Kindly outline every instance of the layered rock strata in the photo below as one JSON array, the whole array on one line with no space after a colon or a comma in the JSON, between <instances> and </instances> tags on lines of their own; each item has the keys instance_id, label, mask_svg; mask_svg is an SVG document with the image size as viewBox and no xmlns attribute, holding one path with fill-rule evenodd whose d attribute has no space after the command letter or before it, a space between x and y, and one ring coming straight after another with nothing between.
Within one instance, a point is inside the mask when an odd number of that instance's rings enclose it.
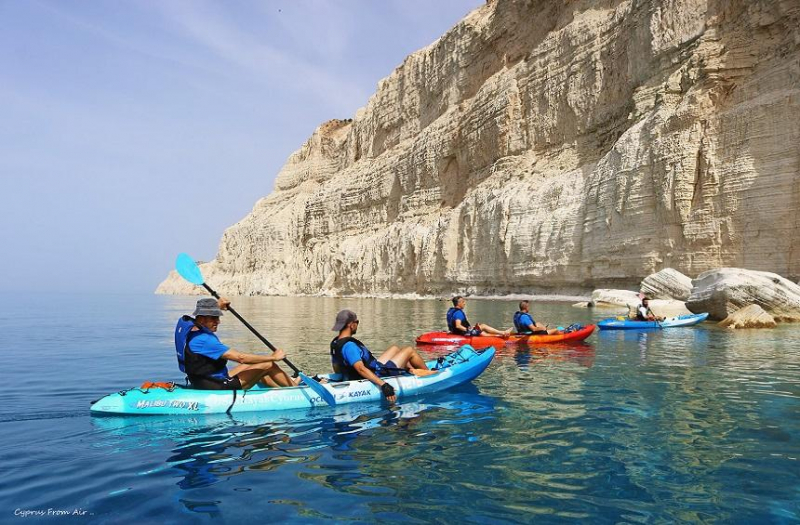
<instances>
[{"instance_id":1,"label":"layered rock strata","mask_svg":"<svg viewBox=\"0 0 800 525\"><path fill-rule=\"evenodd\" d=\"M493 0L473 12L433 44L407 57L352 119L325 122L282 168L272 194L258 201L249 215L224 233L216 259L202 267L214 275L216 287L226 294L526 293L614 286L634 288L643 277L669 266L689 276L722 266L740 266L800 278L800 148L800 4L793 0L601 0L582 2ZM192 289L172 274L157 290L164 293L186 293Z\"/></svg>"},{"instance_id":2,"label":"layered rock strata","mask_svg":"<svg viewBox=\"0 0 800 525\"><path fill-rule=\"evenodd\" d=\"M775 328L777 324L773 317L767 313L759 305L749 305L727 316L724 320L719 323L721 326L733 329L752 328Z\"/></svg>"},{"instance_id":3,"label":"layered rock strata","mask_svg":"<svg viewBox=\"0 0 800 525\"><path fill-rule=\"evenodd\" d=\"M693 313L708 312L711 319L722 320L739 309L752 305L758 305L778 321L800 321L800 286L774 273L752 271L736 268L723 268L701 274L693 282L694 287L686 305Z\"/></svg>"},{"instance_id":4,"label":"layered rock strata","mask_svg":"<svg viewBox=\"0 0 800 525\"><path fill-rule=\"evenodd\" d=\"M671 268L666 268L645 278L640 285L640 292L649 298L654 299L673 299L683 301L687 300L691 293L692 287L692 279L689 277Z\"/></svg>"}]
</instances>

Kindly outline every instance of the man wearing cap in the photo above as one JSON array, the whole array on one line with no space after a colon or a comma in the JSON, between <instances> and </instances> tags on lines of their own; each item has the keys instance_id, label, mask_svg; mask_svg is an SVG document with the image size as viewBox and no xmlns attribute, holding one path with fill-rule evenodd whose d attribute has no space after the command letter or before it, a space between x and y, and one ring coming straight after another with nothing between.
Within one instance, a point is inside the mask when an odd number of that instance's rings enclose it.
<instances>
[{"instance_id":1,"label":"man wearing cap","mask_svg":"<svg viewBox=\"0 0 800 525\"><path fill-rule=\"evenodd\" d=\"M338 332L338 336L330 344L332 361L334 372L342 374L345 380L354 380L367 379L380 388L382 393L390 403L394 403L396 399L396 394L393 387L380 378L383 377L400 375L406 372L419 376L432 375L434 371L429 370L425 362L411 346L401 349L397 346L390 347L376 359L364 344L354 337L358 329L359 321L356 314L349 310L341 310L337 315L335 323L332 330Z\"/></svg>"},{"instance_id":2,"label":"man wearing cap","mask_svg":"<svg viewBox=\"0 0 800 525\"><path fill-rule=\"evenodd\" d=\"M178 322L175 333L175 341L177 357L181 371L187 374L188 380L194 388L209 390L225 390L248 389L260 381L266 386L275 387L292 386L296 384L276 363L285 357L284 350L278 349L271 355L263 355L240 352L227 346L220 341L216 334L220 319L230 303L227 299L204 298L197 301L193 317L183 316ZM229 371L226 366L229 359L240 364Z\"/></svg>"}]
</instances>

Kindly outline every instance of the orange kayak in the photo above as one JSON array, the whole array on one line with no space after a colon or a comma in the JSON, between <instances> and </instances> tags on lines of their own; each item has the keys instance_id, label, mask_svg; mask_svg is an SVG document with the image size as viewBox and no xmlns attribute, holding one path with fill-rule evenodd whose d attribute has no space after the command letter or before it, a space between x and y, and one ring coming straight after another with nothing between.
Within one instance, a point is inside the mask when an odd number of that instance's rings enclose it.
<instances>
[{"instance_id":1,"label":"orange kayak","mask_svg":"<svg viewBox=\"0 0 800 525\"><path fill-rule=\"evenodd\" d=\"M566 333L547 335L512 335L507 338L496 336L465 336L444 332L430 332L423 334L416 339L417 345L447 345L454 346L468 344L475 348L499 347L516 344L543 344L574 341L581 341L589 337L595 329L595 325L589 325L578 330Z\"/></svg>"}]
</instances>

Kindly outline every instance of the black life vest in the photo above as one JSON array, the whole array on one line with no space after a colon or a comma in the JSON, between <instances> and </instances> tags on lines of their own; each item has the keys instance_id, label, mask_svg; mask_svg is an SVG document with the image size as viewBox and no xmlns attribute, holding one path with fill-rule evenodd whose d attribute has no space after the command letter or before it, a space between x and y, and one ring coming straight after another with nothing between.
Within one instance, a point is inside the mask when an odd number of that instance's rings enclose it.
<instances>
[{"instance_id":1,"label":"black life vest","mask_svg":"<svg viewBox=\"0 0 800 525\"><path fill-rule=\"evenodd\" d=\"M345 360L343 354L343 348L349 342L355 343L359 348L361 352L361 360L367 368L377 373L380 368L380 364L374 356L362 342L353 337L346 337L341 339L337 337L330 342L330 350L332 365L335 372L343 374L343 380L357 380L364 379L353 366L348 365Z\"/></svg>"},{"instance_id":2,"label":"black life vest","mask_svg":"<svg viewBox=\"0 0 800 525\"><path fill-rule=\"evenodd\" d=\"M191 340L202 332L201 330L192 330L195 326L194 319L189 316L182 316L176 327L175 337L176 353L180 370L188 375L190 379L195 378L221 378L227 376L227 360L223 358L214 359L191 351L189 344Z\"/></svg>"}]
</instances>

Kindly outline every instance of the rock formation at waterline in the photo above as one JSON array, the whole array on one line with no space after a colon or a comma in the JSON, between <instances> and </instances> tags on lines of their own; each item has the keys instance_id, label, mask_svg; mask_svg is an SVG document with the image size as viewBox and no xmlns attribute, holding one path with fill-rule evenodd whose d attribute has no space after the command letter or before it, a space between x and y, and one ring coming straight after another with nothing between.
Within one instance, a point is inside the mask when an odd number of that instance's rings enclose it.
<instances>
[{"instance_id":1,"label":"rock formation at waterline","mask_svg":"<svg viewBox=\"0 0 800 525\"><path fill-rule=\"evenodd\" d=\"M764 311L760 306L754 304L745 307L727 316L719 325L733 329L752 328L774 328L777 324L773 317Z\"/></svg>"},{"instance_id":2,"label":"rock formation at waterline","mask_svg":"<svg viewBox=\"0 0 800 525\"><path fill-rule=\"evenodd\" d=\"M795 280L800 276L800 7L796 0L619 0L575 2L490 0L431 45L411 55L379 85L376 92L352 119L326 122L288 160L278 176L273 193L257 202L251 213L224 233L216 259L202 268L213 273L218 290L231 294L505 293L607 287L634 288L643 277L669 266L689 276L727 265L779 273ZM191 289L172 274L157 290L164 293L185 293Z\"/></svg>"},{"instance_id":3,"label":"rock formation at waterline","mask_svg":"<svg viewBox=\"0 0 800 525\"><path fill-rule=\"evenodd\" d=\"M692 292L686 303L687 308L695 313L708 312L711 319L721 320L740 309L753 304L759 306L777 321L800 322L800 285L773 273L752 271L735 268L724 268L703 273L694 280Z\"/></svg>"},{"instance_id":4,"label":"rock formation at waterline","mask_svg":"<svg viewBox=\"0 0 800 525\"><path fill-rule=\"evenodd\" d=\"M641 301L637 292L626 290L604 289L593 290L591 297L591 301L594 305L599 307L610 306L636 307Z\"/></svg>"}]
</instances>

